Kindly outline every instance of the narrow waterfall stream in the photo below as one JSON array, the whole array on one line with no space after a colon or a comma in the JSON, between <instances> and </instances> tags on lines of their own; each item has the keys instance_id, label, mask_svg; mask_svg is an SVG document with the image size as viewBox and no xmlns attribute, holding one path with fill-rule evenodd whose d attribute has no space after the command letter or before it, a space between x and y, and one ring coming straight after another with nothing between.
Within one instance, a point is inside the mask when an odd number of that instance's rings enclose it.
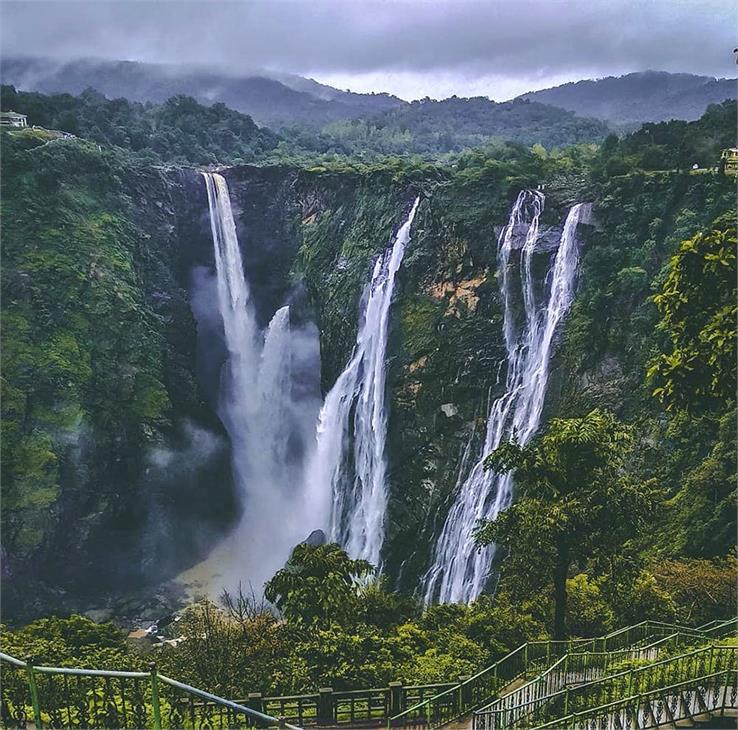
<instances>
[{"instance_id":1,"label":"narrow waterfall stream","mask_svg":"<svg viewBox=\"0 0 738 730\"><path fill-rule=\"evenodd\" d=\"M309 475L311 508L329 525L328 539L342 545L352 557L365 559L379 566L388 498L385 451L387 416L385 400L386 360L389 314L396 276L410 237L410 231L419 202L417 198L390 246L377 258L364 298L364 307L351 359L327 396L319 417L316 453Z\"/></svg>"},{"instance_id":2,"label":"narrow waterfall stream","mask_svg":"<svg viewBox=\"0 0 738 730\"><path fill-rule=\"evenodd\" d=\"M279 308L264 331L260 329L241 254L226 179L218 173L203 173L207 190L217 283L218 309L222 319L227 358L221 369L218 413L228 433L232 451L232 471L237 493L243 512L240 523L204 562L190 571L190 577L215 590L250 582L256 591L283 565L293 547L307 536L299 509L302 503L304 464L313 439L318 404L295 393L295 371L306 367L304 360L317 350L317 333L291 327L289 306Z\"/></svg>"},{"instance_id":3,"label":"narrow waterfall stream","mask_svg":"<svg viewBox=\"0 0 738 730\"><path fill-rule=\"evenodd\" d=\"M507 354L507 374L505 392L493 402L489 412L485 438L476 463L458 489L435 548L431 565L424 579L424 597L426 602L471 602L481 593L487 581L494 554L494 545L478 550L472 534L480 519L491 520L511 503L513 493L511 476L484 471L483 458L515 433L520 444L527 443L539 427L549 375L549 365L554 335L572 302L579 253L576 228L589 214L590 204L575 204L568 213L555 257L547 278L548 297L544 307L536 303L532 261L539 235L539 220L545 201L542 192L524 190L518 195L508 221L498 239L498 263L504 314L503 330ZM521 248L519 269L525 321L521 327L516 323L511 254L514 248Z\"/></svg>"}]
</instances>

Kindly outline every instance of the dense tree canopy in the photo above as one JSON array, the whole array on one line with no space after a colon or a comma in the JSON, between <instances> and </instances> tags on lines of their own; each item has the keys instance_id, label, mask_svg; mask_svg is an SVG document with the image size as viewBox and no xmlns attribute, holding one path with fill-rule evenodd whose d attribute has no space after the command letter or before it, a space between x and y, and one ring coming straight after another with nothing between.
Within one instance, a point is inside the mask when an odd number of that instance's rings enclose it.
<instances>
[{"instance_id":1,"label":"dense tree canopy","mask_svg":"<svg viewBox=\"0 0 738 730\"><path fill-rule=\"evenodd\" d=\"M5 110L12 109L27 115L29 124L70 133L99 143L122 147L152 161L183 162L202 164L249 162L260 158L278 145L279 137L269 130L259 128L249 116L229 109L222 103L205 106L188 96L174 96L162 104L132 102L126 99L111 100L91 89L78 96L63 94L48 96L42 94L16 91L11 85L0 88L0 107Z\"/></svg>"},{"instance_id":2,"label":"dense tree canopy","mask_svg":"<svg viewBox=\"0 0 738 730\"><path fill-rule=\"evenodd\" d=\"M335 620L339 621L344 617L353 615L356 611L358 598L363 580L373 572L373 566L365 560L353 560L336 544L316 546L303 543L295 548L286 566L275 574L265 587L265 597L279 608L285 616L295 621L310 624Z\"/></svg>"},{"instance_id":3,"label":"dense tree canopy","mask_svg":"<svg viewBox=\"0 0 738 730\"><path fill-rule=\"evenodd\" d=\"M652 484L636 482L626 471L629 456L634 447L634 436L631 429L606 412L595 410L583 418L553 419L543 433L526 446L520 446L513 441L502 445L485 460L485 467L501 473L513 472L517 494L514 504L478 531L479 544L495 543L509 554L503 570L527 579L539 588L553 586L554 604L554 637L564 639L567 592L566 582L572 563L581 566L608 562L621 553L625 543L645 526L645 520L653 508L654 492Z\"/></svg>"},{"instance_id":4,"label":"dense tree canopy","mask_svg":"<svg viewBox=\"0 0 738 730\"><path fill-rule=\"evenodd\" d=\"M649 374L656 386L654 393L670 409L705 410L715 404L722 405L735 398L736 376L736 317L738 313L736 302L736 233L734 216L726 215L717 220L709 230L700 232L683 242L669 263L667 276L653 299L661 316L659 327L668 337L670 351L658 355L651 364Z\"/></svg>"}]
</instances>

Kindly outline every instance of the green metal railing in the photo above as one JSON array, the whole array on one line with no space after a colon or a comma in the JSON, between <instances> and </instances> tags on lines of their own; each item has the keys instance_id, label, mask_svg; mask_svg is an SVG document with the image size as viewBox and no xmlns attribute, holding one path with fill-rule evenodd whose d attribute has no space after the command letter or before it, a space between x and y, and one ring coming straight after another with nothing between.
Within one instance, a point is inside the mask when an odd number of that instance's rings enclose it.
<instances>
[{"instance_id":1,"label":"green metal railing","mask_svg":"<svg viewBox=\"0 0 738 730\"><path fill-rule=\"evenodd\" d=\"M0 664L2 668L2 688L0 700L0 728L25 728L30 722L36 730L43 728L151 728L157 730L180 728L260 728L279 727L300 730L284 720L209 693L160 674L152 664L149 672L116 671L35 666L31 661L23 661L0 652Z\"/></svg>"},{"instance_id":2,"label":"green metal railing","mask_svg":"<svg viewBox=\"0 0 738 730\"><path fill-rule=\"evenodd\" d=\"M713 645L645 665L597 677L604 667L598 660L599 655L569 655L561 660L545 675L474 714L473 730L495 730L530 727L555 717L613 702L617 698L640 694L680 681L736 668L738 651L735 647L711 646Z\"/></svg>"},{"instance_id":3,"label":"green metal railing","mask_svg":"<svg viewBox=\"0 0 738 730\"><path fill-rule=\"evenodd\" d=\"M645 692L632 695L607 704L577 712L573 712L535 727L535 730L608 730L643 730L667 726L674 727L678 721L708 721L716 716L723 717L729 709L733 714L738 707L738 677L734 668L697 677Z\"/></svg>"},{"instance_id":4,"label":"green metal railing","mask_svg":"<svg viewBox=\"0 0 738 730\"><path fill-rule=\"evenodd\" d=\"M657 621L644 621L637 624L619 629L601 637L561 641L549 640L528 642L522 645L489 667L435 696L423 701L388 719L388 728L421 727L438 728L476 710L492 701L516 680L544 667L548 667L566 654L592 652L609 652L650 643L678 632L692 636L697 640L705 638L707 632L695 628ZM732 621L711 622L711 630L716 630Z\"/></svg>"},{"instance_id":5,"label":"green metal railing","mask_svg":"<svg viewBox=\"0 0 738 730\"><path fill-rule=\"evenodd\" d=\"M248 699L237 701L271 715L282 717L303 727L318 725L328 726L384 724L388 718L457 684L453 682L406 686L400 681L390 683L387 687L363 690L335 691L331 688L324 688L315 693L282 697L263 697L257 693L250 694Z\"/></svg>"},{"instance_id":6,"label":"green metal railing","mask_svg":"<svg viewBox=\"0 0 738 730\"><path fill-rule=\"evenodd\" d=\"M422 701L399 714L389 718L388 728L426 726L432 728L439 727L460 717L487 702L492 695L535 667L545 665L569 652L574 647L588 647L592 645L593 639L573 639L564 641L547 640L527 642L505 656L498 661L469 678L458 683L438 695Z\"/></svg>"},{"instance_id":7,"label":"green metal railing","mask_svg":"<svg viewBox=\"0 0 738 730\"><path fill-rule=\"evenodd\" d=\"M608 673L618 664L626 660L655 661L663 652L713 640L735 632L738 625L738 619L711 622L706 630L692 629L682 630L650 643L641 642L636 647L605 652L592 652L567 654L534 679L475 711L473 717L473 728L481 730L510 726L539 707L558 697L559 691L571 684L590 683Z\"/></svg>"}]
</instances>

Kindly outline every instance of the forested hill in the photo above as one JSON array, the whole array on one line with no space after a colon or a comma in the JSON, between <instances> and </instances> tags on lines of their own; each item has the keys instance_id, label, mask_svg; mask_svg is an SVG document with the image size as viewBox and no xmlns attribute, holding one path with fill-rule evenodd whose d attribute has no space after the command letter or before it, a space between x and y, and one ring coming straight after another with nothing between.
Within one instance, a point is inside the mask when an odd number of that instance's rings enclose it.
<instances>
[{"instance_id":1,"label":"forested hill","mask_svg":"<svg viewBox=\"0 0 738 730\"><path fill-rule=\"evenodd\" d=\"M17 92L12 86L1 86L0 91L0 109L17 111L28 116L28 124L64 132L100 143L125 148L152 162L183 162L200 164L235 163L260 160L281 142L278 135L266 128L259 128L249 116L232 110L221 103L205 106L186 96L173 97L162 104L131 102L126 99L110 100L98 92L87 90L78 96L63 94L48 96L38 93Z\"/></svg>"},{"instance_id":2,"label":"forested hill","mask_svg":"<svg viewBox=\"0 0 738 730\"><path fill-rule=\"evenodd\" d=\"M592 117L614 123L636 124L674 119L695 120L701 116L709 104L736 98L736 79L721 79L684 73L645 71L622 76L580 81L525 94L521 98L561 107L582 116Z\"/></svg>"},{"instance_id":3,"label":"forested hill","mask_svg":"<svg viewBox=\"0 0 738 730\"><path fill-rule=\"evenodd\" d=\"M51 95L18 91L12 86L1 86L0 108L27 114L29 124L70 133L102 144L121 146L152 162L211 164L238 164L246 162L279 162L300 160L313 163L343 159L352 164L415 152L431 159L445 153L502 142L537 143L549 148L605 137L606 127L595 120L586 120L554 107L523 101L499 104L481 98L466 100L452 98L442 102L422 101L386 115L384 121L353 121L331 124L323 134L295 128L283 136L256 125L252 119L219 103L206 107L190 97L177 96L161 104L131 102L125 99L111 100L90 89L77 96L66 94ZM604 142L604 149L611 171L626 171L636 165L645 169L677 169L697 164L708 167L716 164L721 149L734 143L735 102L711 105L701 119L694 122L674 121L644 125L640 130L624 137L620 144L613 135Z\"/></svg>"},{"instance_id":4,"label":"forested hill","mask_svg":"<svg viewBox=\"0 0 738 730\"><path fill-rule=\"evenodd\" d=\"M452 98L441 102L426 100L368 119L345 120L328 125L320 131L301 125L284 128L278 133L256 125L251 117L229 108L219 102L211 106L202 104L192 97L179 95L160 104L130 101L123 98L111 100L93 89L87 89L77 96L66 94L45 95L37 92L16 91L13 86L2 86L1 108L27 114L29 124L63 131L102 143L113 144L156 159L177 162L236 164L242 162L262 161L268 156L314 158L319 155L339 155L367 159L391 155L416 154L429 158L498 141L509 141L529 146L537 143L549 148L602 140L608 135L608 127L600 121L580 118L570 112L535 102L520 101L497 104L485 98L465 99Z\"/></svg>"},{"instance_id":5,"label":"forested hill","mask_svg":"<svg viewBox=\"0 0 738 730\"><path fill-rule=\"evenodd\" d=\"M348 146L352 152L358 152L373 144L380 144L386 153L401 153L409 144L416 153L450 152L483 145L493 139L514 141L526 145L538 143L550 148L585 142L600 142L610 131L606 123L590 118L583 118L563 109L536 101L521 100L497 103L485 97L463 98L453 97L440 101L425 99L401 106L370 119L362 119L336 123L327 128L325 132Z\"/></svg>"}]
</instances>

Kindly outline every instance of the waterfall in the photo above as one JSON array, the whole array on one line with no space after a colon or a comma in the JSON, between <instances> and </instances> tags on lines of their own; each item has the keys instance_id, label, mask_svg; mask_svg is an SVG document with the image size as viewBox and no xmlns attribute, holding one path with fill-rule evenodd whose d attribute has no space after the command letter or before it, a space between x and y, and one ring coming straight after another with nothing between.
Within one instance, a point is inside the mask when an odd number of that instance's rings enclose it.
<instances>
[{"instance_id":1,"label":"waterfall","mask_svg":"<svg viewBox=\"0 0 738 730\"><path fill-rule=\"evenodd\" d=\"M553 264L546 279L548 296L545 307L537 306L531 262L539 236L539 219L544 207L544 195L538 191L521 191L498 241L498 264L504 313L503 328L508 363L505 392L493 402L488 417L486 435L476 463L459 488L435 547L432 564L424 578L424 597L426 602L470 602L480 594L486 583L494 555L494 546L477 549L472 536L479 520L492 520L512 502L512 477L485 471L483 465L484 457L515 433L519 443L526 444L538 428L545 398L553 339L558 326L570 307L574 294L574 283L578 260L577 225L588 215L590 204L575 204L568 213ZM515 315L514 290L511 275L511 254L522 233L521 229L526 229L520 255L520 285L523 301L524 324L519 326Z\"/></svg>"},{"instance_id":2,"label":"waterfall","mask_svg":"<svg viewBox=\"0 0 738 730\"><path fill-rule=\"evenodd\" d=\"M222 320L227 356L221 370L218 414L227 431L232 446L232 472L243 515L235 530L195 572L217 590L235 585L240 581L251 582L255 591L283 565L293 546L305 537L304 528L300 521L299 508L302 503L303 462L313 437L317 406L299 390L301 386L299 374L314 366L311 343L318 340L315 332L291 328L289 306L278 308L264 332L259 327L240 249L226 179L217 173L203 173L206 185L215 258L218 309Z\"/></svg>"},{"instance_id":3,"label":"waterfall","mask_svg":"<svg viewBox=\"0 0 738 730\"><path fill-rule=\"evenodd\" d=\"M317 527L329 525L329 539L342 545L353 558L363 558L379 566L388 498L385 453L387 414L385 403L386 356L389 314L396 276L410 237L410 230L419 202L417 198L391 244L376 260L364 297L364 306L355 344L350 360L326 397L319 416L316 451L309 478L310 487L309 498L319 523Z\"/></svg>"}]
</instances>

